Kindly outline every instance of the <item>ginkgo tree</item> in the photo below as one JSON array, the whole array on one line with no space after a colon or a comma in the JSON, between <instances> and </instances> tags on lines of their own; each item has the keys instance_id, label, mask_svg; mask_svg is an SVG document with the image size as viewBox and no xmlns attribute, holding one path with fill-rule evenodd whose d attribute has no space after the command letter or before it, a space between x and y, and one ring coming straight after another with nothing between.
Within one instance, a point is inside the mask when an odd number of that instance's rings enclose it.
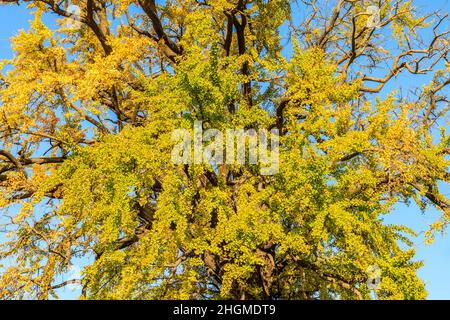
<instances>
[{"instance_id":1,"label":"ginkgo tree","mask_svg":"<svg viewBox=\"0 0 450 320\"><path fill-rule=\"evenodd\" d=\"M425 211L430 205L440 210L441 218L429 226L428 239L444 229L450 218L450 203L441 190L449 178L450 139L448 133L449 42L449 20L445 12L423 12L412 1L396 0L307 0L299 2L284 0L1 0L2 5L25 6L35 14L28 30L20 30L11 40L14 56L0 62L0 200L2 231L1 244L0 299L56 298L65 286L80 284L80 299L381 299L425 299L427 290L416 274L422 262L415 260L410 240L415 233L404 226L385 224L383 219L399 201L414 201ZM277 129L279 133L279 170L273 175L261 175L261 163L183 164L173 162L174 130L190 130L200 120L204 129ZM404 76L415 86L405 93L394 81ZM71 267L80 264L81 278L71 278ZM369 271L379 269L379 279L372 279ZM52 18L59 24L48 26L43 22Z\"/></svg>"}]
</instances>

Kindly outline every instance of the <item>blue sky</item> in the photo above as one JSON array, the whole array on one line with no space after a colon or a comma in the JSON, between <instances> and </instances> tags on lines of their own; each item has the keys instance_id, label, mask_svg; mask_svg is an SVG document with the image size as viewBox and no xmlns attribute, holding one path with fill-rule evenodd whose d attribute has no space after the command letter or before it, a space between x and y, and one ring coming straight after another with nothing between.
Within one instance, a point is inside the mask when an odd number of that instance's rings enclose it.
<instances>
[{"instance_id":1,"label":"blue sky","mask_svg":"<svg viewBox=\"0 0 450 320\"><path fill-rule=\"evenodd\" d=\"M416 205L407 206L399 203L393 213L385 217L385 222L391 224L403 224L415 230L419 235L414 241L417 254L415 259L424 261L424 267L420 269L419 274L426 284L429 299L450 299L450 238L449 234L437 235L433 245L426 245L423 241L423 232L427 230L428 225L434 221L439 215L438 211L432 209L422 213ZM28 22L32 17L23 6L0 6L0 59L11 58L13 54L10 47L9 38L17 33L19 29L27 29L29 25ZM439 8L450 9L450 5L448 0L437 0L433 1L422 0L416 1L418 8L423 8L428 12ZM406 76L396 79L391 88L401 86L406 88L414 83L412 79ZM66 292L60 297L65 298L72 298L74 293ZM450 196L450 188L447 186L444 193ZM49 23L53 23L51 15L45 18Z\"/></svg>"}]
</instances>

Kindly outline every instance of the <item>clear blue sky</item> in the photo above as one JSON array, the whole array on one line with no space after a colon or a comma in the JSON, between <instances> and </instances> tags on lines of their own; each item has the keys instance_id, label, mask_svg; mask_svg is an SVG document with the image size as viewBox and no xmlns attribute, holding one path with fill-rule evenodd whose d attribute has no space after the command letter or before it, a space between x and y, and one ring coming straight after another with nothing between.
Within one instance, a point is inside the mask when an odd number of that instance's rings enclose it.
<instances>
[{"instance_id":1,"label":"clear blue sky","mask_svg":"<svg viewBox=\"0 0 450 320\"><path fill-rule=\"evenodd\" d=\"M416 260L423 260L425 265L419 272L419 275L425 282L429 294L428 299L450 299L450 236L447 234L441 235L437 235L435 242L431 245L425 245L423 242L423 233L429 224L433 222L440 214L435 210L430 210L422 214L416 205L407 206L403 204L399 204L394 212L386 217L385 222L391 224L403 224L410 227L420 234L414 241L417 253ZM27 29L29 26L28 22L32 17L23 6L0 6L0 59L7 58L11 58L13 54L10 47L9 38L17 33L19 29ZM428 12L433 9L444 8L450 10L450 5L448 0L438 0L432 1L420 0L416 2L419 7L423 7ZM396 80L392 87L398 86L407 87L413 84L407 76ZM74 295L67 291L60 297L65 298L70 298ZM50 24L54 23L52 15L45 18ZM447 187L445 191L449 195L450 189Z\"/></svg>"}]
</instances>

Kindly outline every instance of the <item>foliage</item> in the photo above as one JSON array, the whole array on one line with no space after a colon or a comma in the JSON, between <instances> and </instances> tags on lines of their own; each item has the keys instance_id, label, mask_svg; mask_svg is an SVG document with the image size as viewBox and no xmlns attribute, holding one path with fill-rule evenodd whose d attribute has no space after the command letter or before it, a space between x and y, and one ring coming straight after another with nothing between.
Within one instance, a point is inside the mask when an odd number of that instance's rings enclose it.
<instances>
[{"instance_id":1,"label":"foliage","mask_svg":"<svg viewBox=\"0 0 450 320\"><path fill-rule=\"evenodd\" d=\"M287 1L168 0L164 2L124 0L70 1L81 8L80 25L70 23L69 1L42 0L25 2L36 16L28 31L21 30L12 40L15 57L1 62L3 69L0 93L0 204L7 234L0 251L4 264L0 280L0 298L56 298L62 288L78 281L67 277L71 264L83 261L81 298L98 299L372 299L425 299L425 286L415 273L422 263L415 260L409 237L415 233L404 226L384 224L383 219L399 201L416 201L424 210L429 203L442 211L442 218L430 227L429 238L448 223L450 203L438 187L449 181L448 164L450 140L442 122L448 111L445 89L450 82L445 65L449 44L441 13L428 16L416 12L411 1L365 1L380 8L380 21L376 29L367 23L366 7L358 1L335 1L332 10L321 1L307 1L299 6ZM171 161L172 131L181 128L192 130L195 120L202 120L205 128L278 128L281 134L279 174L262 176L258 165L176 165ZM422 82L416 92L403 97L387 85L401 73L431 75L430 83ZM381 285L373 292L368 286L368 267L381 268ZM61 20L58 29L45 26L41 17L55 13Z\"/></svg>"}]
</instances>

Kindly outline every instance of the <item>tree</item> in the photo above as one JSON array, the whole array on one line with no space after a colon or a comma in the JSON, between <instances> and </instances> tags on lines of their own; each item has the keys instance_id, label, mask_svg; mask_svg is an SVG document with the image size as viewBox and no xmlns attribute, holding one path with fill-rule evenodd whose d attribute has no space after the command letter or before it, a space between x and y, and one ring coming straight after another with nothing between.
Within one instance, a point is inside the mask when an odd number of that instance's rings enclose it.
<instances>
[{"instance_id":1,"label":"tree","mask_svg":"<svg viewBox=\"0 0 450 320\"><path fill-rule=\"evenodd\" d=\"M6 5L27 5L35 16L28 31L21 30L11 41L16 55L10 60L3 60L0 96L0 204L6 237L2 242L1 255L4 264L0 280L0 298L57 298L59 289L79 281L82 286L81 298L104 299L218 299L368 299L420 299L426 296L424 285L416 273L422 262L415 261L407 227L383 224L383 217L400 201L415 201L424 209L431 204L443 212L440 220L430 226L429 238L446 226L450 216L450 202L438 188L448 181L450 141L444 122L448 109L449 61L448 16L439 11L424 15L411 1L358 1L354 0L324 1L170 0L158 2L154 0L43 0L29 1L1 0ZM177 164L172 161L173 131L182 128L192 131L195 121L202 121L203 129L276 128L279 132L279 171L272 175L261 175L261 164ZM402 76L415 77L416 91L398 91L393 81ZM83 263L82 279L70 279L67 271L75 262ZM41 16L57 16L59 27L45 26ZM380 268L381 279L370 279L369 269ZM373 287L369 283L380 280L379 286Z\"/></svg>"}]
</instances>

